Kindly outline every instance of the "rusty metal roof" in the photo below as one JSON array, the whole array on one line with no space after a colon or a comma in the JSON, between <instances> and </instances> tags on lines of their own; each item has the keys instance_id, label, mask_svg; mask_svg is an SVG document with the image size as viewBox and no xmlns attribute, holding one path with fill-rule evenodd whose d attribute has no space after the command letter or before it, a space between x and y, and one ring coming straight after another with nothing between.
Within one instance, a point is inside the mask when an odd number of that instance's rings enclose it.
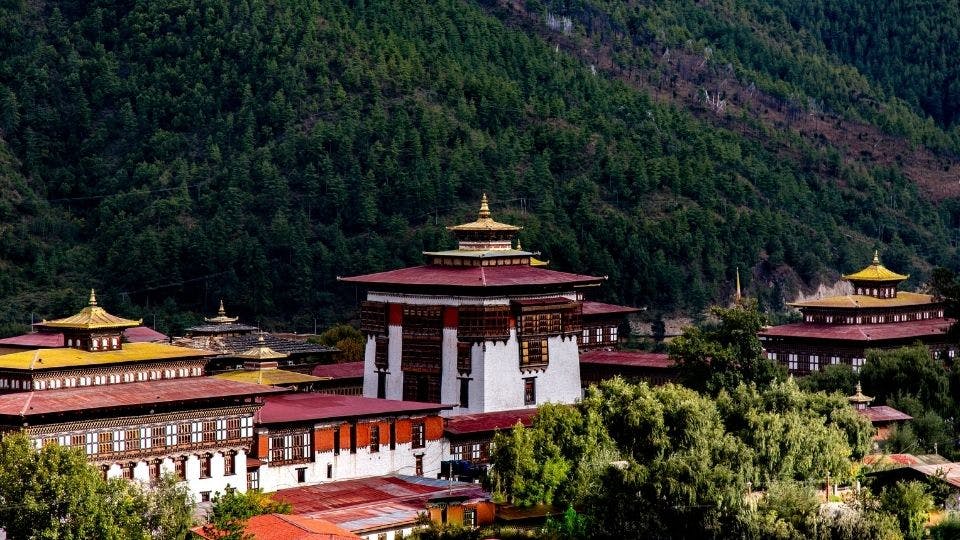
<instances>
[{"instance_id":1,"label":"rusty metal roof","mask_svg":"<svg viewBox=\"0 0 960 540\"><path fill-rule=\"evenodd\" d=\"M390 529L414 523L418 515L426 510L428 501L436 495L460 496L472 499L486 499L489 495L477 484L447 481L416 476L395 475L391 476L365 478L279 490L274 495L275 499L290 503L293 508L293 513L327 520L358 534Z\"/></svg>"},{"instance_id":2,"label":"rusty metal roof","mask_svg":"<svg viewBox=\"0 0 960 540\"><path fill-rule=\"evenodd\" d=\"M372 398L331 394L307 393L297 393L267 397L263 407L257 414L256 420L260 424L273 424L377 416L392 416L419 413L436 413L444 409L451 409L453 405Z\"/></svg>"},{"instance_id":3,"label":"rusty metal roof","mask_svg":"<svg viewBox=\"0 0 960 540\"><path fill-rule=\"evenodd\" d=\"M213 400L219 398L266 395L286 392L287 389L205 377L160 380L51 390L23 392L0 395L0 417L12 417L25 418L38 415L104 409L110 409L180 402Z\"/></svg>"}]
</instances>

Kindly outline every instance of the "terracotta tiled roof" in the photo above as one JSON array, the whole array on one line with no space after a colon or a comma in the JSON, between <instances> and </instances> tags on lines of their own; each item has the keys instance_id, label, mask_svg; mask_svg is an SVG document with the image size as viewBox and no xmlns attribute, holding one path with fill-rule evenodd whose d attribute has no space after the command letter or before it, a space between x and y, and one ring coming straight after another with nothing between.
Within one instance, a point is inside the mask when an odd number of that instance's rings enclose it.
<instances>
[{"instance_id":1,"label":"terracotta tiled roof","mask_svg":"<svg viewBox=\"0 0 960 540\"><path fill-rule=\"evenodd\" d=\"M895 323L855 325L835 324L798 323L776 326L764 329L759 332L759 336L838 340L845 341L872 342L885 340L904 339L941 335L945 333L955 320L947 318L938 318L918 321Z\"/></svg>"},{"instance_id":2,"label":"terracotta tiled roof","mask_svg":"<svg viewBox=\"0 0 960 540\"><path fill-rule=\"evenodd\" d=\"M252 536L253 540L358 540L362 538L345 529L325 520L296 515L267 514L252 517L246 521L244 528L245 533ZM201 527L193 527L192 531L202 538L207 539L215 539L220 538L218 531Z\"/></svg>"}]
</instances>

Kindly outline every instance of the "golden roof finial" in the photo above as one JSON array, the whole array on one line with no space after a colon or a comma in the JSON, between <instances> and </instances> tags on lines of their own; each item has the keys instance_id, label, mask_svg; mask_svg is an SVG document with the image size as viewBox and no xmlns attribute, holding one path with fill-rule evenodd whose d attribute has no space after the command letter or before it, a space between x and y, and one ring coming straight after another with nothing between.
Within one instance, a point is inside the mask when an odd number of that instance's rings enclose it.
<instances>
[{"instance_id":1,"label":"golden roof finial","mask_svg":"<svg viewBox=\"0 0 960 540\"><path fill-rule=\"evenodd\" d=\"M224 317L226 314L223 299L220 299L219 307L218 312L218 316Z\"/></svg>"},{"instance_id":2,"label":"golden roof finial","mask_svg":"<svg viewBox=\"0 0 960 540\"><path fill-rule=\"evenodd\" d=\"M879 257L878 254L878 250L875 250L873 261L872 265L879 265L880 263Z\"/></svg>"},{"instance_id":3,"label":"golden roof finial","mask_svg":"<svg viewBox=\"0 0 960 540\"><path fill-rule=\"evenodd\" d=\"M736 267L736 287L735 300L738 304L742 300L741 288L741 284L740 280L739 267Z\"/></svg>"},{"instance_id":4,"label":"golden roof finial","mask_svg":"<svg viewBox=\"0 0 960 540\"><path fill-rule=\"evenodd\" d=\"M478 216L480 220L486 219L490 219L491 215L486 194L484 192L482 195L480 208Z\"/></svg>"},{"instance_id":5,"label":"golden roof finial","mask_svg":"<svg viewBox=\"0 0 960 540\"><path fill-rule=\"evenodd\" d=\"M520 240L518 237L516 244L516 250L518 251L523 251Z\"/></svg>"},{"instance_id":6,"label":"golden roof finial","mask_svg":"<svg viewBox=\"0 0 960 540\"><path fill-rule=\"evenodd\" d=\"M97 301L94 289L91 289L90 294L89 301L89 305L91 306L95 306L97 305Z\"/></svg>"}]
</instances>

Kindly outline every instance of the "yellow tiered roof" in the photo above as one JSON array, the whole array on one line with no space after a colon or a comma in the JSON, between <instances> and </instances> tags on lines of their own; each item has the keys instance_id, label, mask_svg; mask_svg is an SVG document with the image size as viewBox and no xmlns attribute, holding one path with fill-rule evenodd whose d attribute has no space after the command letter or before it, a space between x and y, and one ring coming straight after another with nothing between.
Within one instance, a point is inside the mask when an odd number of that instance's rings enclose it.
<instances>
[{"instance_id":1,"label":"yellow tiered roof","mask_svg":"<svg viewBox=\"0 0 960 540\"><path fill-rule=\"evenodd\" d=\"M41 325L48 328L89 330L106 329L119 329L138 326L142 323L142 319L138 320L125 319L108 313L101 307L97 305L95 291L91 289L89 305L73 316L49 321L41 321Z\"/></svg>"},{"instance_id":2,"label":"yellow tiered roof","mask_svg":"<svg viewBox=\"0 0 960 540\"><path fill-rule=\"evenodd\" d=\"M887 307L900 307L929 304L936 302L933 296L926 294L906 292L898 292L895 298L878 298L867 295L843 295L803 301L787 303L793 307L814 307L837 308L864 308Z\"/></svg>"},{"instance_id":3,"label":"yellow tiered roof","mask_svg":"<svg viewBox=\"0 0 960 540\"><path fill-rule=\"evenodd\" d=\"M898 281L902 281L907 279L910 275L902 275L889 270L880 263L877 251L875 251L874 259L871 265L857 272L843 276L844 279L851 281L875 281L879 282Z\"/></svg>"},{"instance_id":4,"label":"yellow tiered roof","mask_svg":"<svg viewBox=\"0 0 960 540\"><path fill-rule=\"evenodd\" d=\"M126 343L122 349L98 351L89 351L73 348L58 348L31 350L0 355L0 369L13 369L26 370L91 366L107 364L158 361L182 358L212 356L217 353L209 351L176 346L159 343Z\"/></svg>"},{"instance_id":5,"label":"yellow tiered roof","mask_svg":"<svg viewBox=\"0 0 960 540\"><path fill-rule=\"evenodd\" d=\"M307 383L320 381L330 379L317 377L301 373L278 369L265 369L261 370L238 370L214 375L215 378L239 382L245 382L263 385L277 385Z\"/></svg>"},{"instance_id":6,"label":"yellow tiered roof","mask_svg":"<svg viewBox=\"0 0 960 540\"><path fill-rule=\"evenodd\" d=\"M469 223L447 227L448 230L453 231L520 231L521 227L516 226L499 222L492 219L486 194L484 193L481 200L481 204L477 220Z\"/></svg>"}]
</instances>

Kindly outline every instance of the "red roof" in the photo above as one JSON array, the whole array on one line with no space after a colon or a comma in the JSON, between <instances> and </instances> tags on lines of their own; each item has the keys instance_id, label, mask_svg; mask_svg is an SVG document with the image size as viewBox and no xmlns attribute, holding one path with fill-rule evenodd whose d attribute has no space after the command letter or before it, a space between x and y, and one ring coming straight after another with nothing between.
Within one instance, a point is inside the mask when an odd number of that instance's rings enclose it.
<instances>
[{"instance_id":1,"label":"red roof","mask_svg":"<svg viewBox=\"0 0 960 540\"><path fill-rule=\"evenodd\" d=\"M29 333L16 336L0 339L0 346L5 345L15 346L29 348L55 348L64 346L64 337L62 333Z\"/></svg>"},{"instance_id":2,"label":"red roof","mask_svg":"<svg viewBox=\"0 0 960 540\"><path fill-rule=\"evenodd\" d=\"M244 533L251 535L254 540L357 540L362 538L353 533L328 521L296 515L266 514L252 517L247 520L244 527ZM219 531L207 529L202 526L191 530L203 539L213 539L222 538Z\"/></svg>"},{"instance_id":3,"label":"red roof","mask_svg":"<svg viewBox=\"0 0 960 540\"><path fill-rule=\"evenodd\" d=\"M352 362L334 364L318 365L312 370L312 375L318 377L328 377L333 379L362 378L364 374L364 361Z\"/></svg>"},{"instance_id":4,"label":"red roof","mask_svg":"<svg viewBox=\"0 0 960 540\"><path fill-rule=\"evenodd\" d=\"M73 388L13 393L0 396L0 417L5 416L25 417L44 414L170 403L185 401L204 401L215 398L237 397L263 395L288 391L281 388L231 381L209 377L188 378L148 381Z\"/></svg>"},{"instance_id":5,"label":"red roof","mask_svg":"<svg viewBox=\"0 0 960 540\"><path fill-rule=\"evenodd\" d=\"M584 316L597 315L605 315L624 314L634 313L642 311L642 308L631 307L592 301L584 301L582 304L582 313Z\"/></svg>"},{"instance_id":6,"label":"red roof","mask_svg":"<svg viewBox=\"0 0 960 540\"><path fill-rule=\"evenodd\" d=\"M595 285L601 283L604 278L593 276L562 272L526 265L487 266L471 267L453 267L437 265L428 265L400 269L352 277L340 278L342 282L370 285L393 285L482 288L489 287L512 287L536 285Z\"/></svg>"},{"instance_id":7,"label":"red roof","mask_svg":"<svg viewBox=\"0 0 960 540\"><path fill-rule=\"evenodd\" d=\"M955 321L946 317L925 320L895 323L852 325L842 324L796 323L777 326L764 329L759 332L759 336L804 338L813 339L826 339L848 341L871 341L904 339L943 335Z\"/></svg>"},{"instance_id":8,"label":"red roof","mask_svg":"<svg viewBox=\"0 0 960 540\"><path fill-rule=\"evenodd\" d=\"M463 415L447 418L445 425L445 433L452 435L492 434L494 431L510 429L519 422L525 426L530 426L537 411L536 407L528 409L523 409Z\"/></svg>"},{"instance_id":9,"label":"red roof","mask_svg":"<svg viewBox=\"0 0 960 540\"><path fill-rule=\"evenodd\" d=\"M123 330L123 336L127 341L132 343L151 342L158 342L167 343L171 340L168 336L148 327L142 326L130 328Z\"/></svg>"},{"instance_id":10,"label":"red roof","mask_svg":"<svg viewBox=\"0 0 960 540\"><path fill-rule=\"evenodd\" d=\"M384 477L372 477L279 490L274 495L274 499L292 504L294 514L323 518L357 534L373 531L383 530L414 523L418 515L426 510L427 502L436 495L484 499L488 496L478 484L455 482L424 477L395 475Z\"/></svg>"},{"instance_id":11,"label":"red roof","mask_svg":"<svg viewBox=\"0 0 960 540\"><path fill-rule=\"evenodd\" d=\"M675 362L666 354L660 353L608 350L593 350L580 353L580 365L588 364L650 368L661 369L667 369L675 367Z\"/></svg>"},{"instance_id":12,"label":"red roof","mask_svg":"<svg viewBox=\"0 0 960 540\"><path fill-rule=\"evenodd\" d=\"M912 420L914 417L888 406L872 406L857 411L860 415L865 417L873 423L877 423Z\"/></svg>"},{"instance_id":13,"label":"red roof","mask_svg":"<svg viewBox=\"0 0 960 540\"><path fill-rule=\"evenodd\" d=\"M266 397L264 405L257 414L256 421L261 424L271 424L362 417L400 415L415 413L436 413L443 409L451 409L454 405L370 398L366 397L311 393L296 393Z\"/></svg>"}]
</instances>

